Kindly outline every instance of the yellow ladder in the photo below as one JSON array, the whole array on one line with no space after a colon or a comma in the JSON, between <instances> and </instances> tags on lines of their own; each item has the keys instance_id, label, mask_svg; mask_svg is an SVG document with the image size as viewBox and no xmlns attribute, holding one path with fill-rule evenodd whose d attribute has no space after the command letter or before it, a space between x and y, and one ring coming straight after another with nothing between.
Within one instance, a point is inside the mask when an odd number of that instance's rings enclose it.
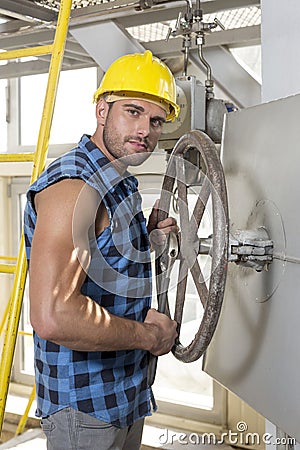
<instances>
[{"instance_id":1,"label":"yellow ladder","mask_svg":"<svg viewBox=\"0 0 300 450\"><path fill-rule=\"evenodd\" d=\"M8 162L33 161L33 166L30 184L35 181L44 168L46 161L52 120L54 109L56 94L63 57L69 22L71 12L72 0L61 0L60 7L54 40L53 44L49 45L27 48L0 53L0 60L7 60L19 58L27 56L35 56L47 54L52 54L49 70L48 80L36 151L34 153L16 154L0 154L0 162ZM7 320L0 366L0 434L2 430L6 403L13 359L22 305L23 296L27 272L27 263L25 249L24 237L22 232L19 251L15 267L10 264L0 264L0 272L9 273L14 273L14 282L12 291L7 308Z\"/></svg>"}]
</instances>

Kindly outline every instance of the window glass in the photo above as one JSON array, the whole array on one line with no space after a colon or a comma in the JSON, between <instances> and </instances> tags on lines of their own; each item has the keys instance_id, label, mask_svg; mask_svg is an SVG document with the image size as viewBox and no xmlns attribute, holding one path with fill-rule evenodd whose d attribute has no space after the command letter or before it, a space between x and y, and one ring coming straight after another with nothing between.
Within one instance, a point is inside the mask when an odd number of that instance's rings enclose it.
<instances>
[{"instance_id":1,"label":"window glass","mask_svg":"<svg viewBox=\"0 0 300 450\"><path fill-rule=\"evenodd\" d=\"M53 120L50 137L50 144L73 143L77 142L83 133L93 133L96 125L95 116L94 112L95 108L92 102L93 94L97 87L97 77L96 68L81 69L61 72L60 77ZM48 77L48 74L39 74L21 78L21 145L35 145L37 141Z\"/></svg>"},{"instance_id":2,"label":"window glass","mask_svg":"<svg viewBox=\"0 0 300 450\"><path fill-rule=\"evenodd\" d=\"M262 83L261 74L261 45L252 45L254 46L233 47L229 49L232 54L237 61L255 80L261 84Z\"/></svg>"}]
</instances>

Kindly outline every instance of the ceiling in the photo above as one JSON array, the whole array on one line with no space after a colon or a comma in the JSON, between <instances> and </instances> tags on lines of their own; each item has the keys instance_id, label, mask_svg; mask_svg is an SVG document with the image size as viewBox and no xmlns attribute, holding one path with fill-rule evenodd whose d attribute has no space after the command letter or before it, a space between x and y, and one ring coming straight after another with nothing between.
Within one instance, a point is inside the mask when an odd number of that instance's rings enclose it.
<instances>
[{"instance_id":1,"label":"ceiling","mask_svg":"<svg viewBox=\"0 0 300 450\"><path fill-rule=\"evenodd\" d=\"M172 69L172 58L175 66L182 57L182 37L171 37L167 43L165 37L169 26L173 26L180 12L185 12L187 5L196 1L188 0L73 0L69 30L62 70L76 69L98 65L88 51L74 37L73 31L77 28L88 27L106 22L111 21L138 43L163 59L169 61ZM237 70L231 54L229 55L228 48L260 44L260 0L201 0L201 6L204 21L211 21L216 17L222 22L224 29L219 28L206 36L205 49L207 55L214 61L220 59L224 72L224 63L230 71ZM53 42L56 21L60 2L56 0L0 0L0 50L5 51L39 45L47 45ZM50 56L40 56L36 58L13 60L0 66L0 78L6 78L39 73L43 73L48 71ZM99 42L99 47L110 45L116 46L117 42L107 43ZM246 72L243 76L245 83L252 82ZM195 54L190 60L197 65ZM196 46L192 45L191 54L196 51ZM221 66L216 71L222 72Z\"/></svg>"}]
</instances>

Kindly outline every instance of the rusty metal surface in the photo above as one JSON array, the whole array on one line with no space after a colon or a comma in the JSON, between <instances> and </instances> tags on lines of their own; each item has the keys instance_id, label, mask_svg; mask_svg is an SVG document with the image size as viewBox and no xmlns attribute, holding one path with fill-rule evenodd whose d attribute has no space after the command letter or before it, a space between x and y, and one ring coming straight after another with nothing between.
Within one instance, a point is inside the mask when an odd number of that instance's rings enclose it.
<instances>
[{"instance_id":1,"label":"rusty metal surface","mask_svg":"<svg viewBox=\"0 0 300 450\"><path fill-rule=\"evenodd\" d=\"M181 233L180 238L180 258L179 279L177 287L175 312L174 317L178 324L179 338L173 350L175 357L184 362L191 362L200 358L205 351L211 340L217 324L221 309L226 279L228 252L228 212L226 186L222 166L215 145L207 135L200 131L191 131L183 136L176 145L170 157L162 188L162 195L160 201L159 220L167 218L174 189L176 182L178 190ZM204 314L198 330L192 342L186 347L180 343L180 329L185 301L187 278L189 270L194 281L197 291L204 306ZM200 153L206 166L206 176L195 207L190 220L187 195L187 187L184 181L184 169L183 156L191 148L197 149ZM213 215L212 259L209 286L207 287L197 258L199 250L199 240L197 232L210 195L212 197ZM160 275L158 281L158 303L161 297L165 298L167 286L163 289ZM157 266L159 266L159 257Z\"/></svg>"}]
</instances>

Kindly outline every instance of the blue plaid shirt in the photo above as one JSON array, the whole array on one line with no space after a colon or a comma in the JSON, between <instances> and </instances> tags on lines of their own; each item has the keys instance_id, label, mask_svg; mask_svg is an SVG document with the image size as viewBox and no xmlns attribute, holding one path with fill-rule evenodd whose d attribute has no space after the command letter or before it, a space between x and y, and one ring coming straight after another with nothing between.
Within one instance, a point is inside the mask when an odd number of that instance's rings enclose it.
<instances>
[{"instance_id":1,"label":"blue plaid shirt","mask_svg":"<svg viewBox=\"0 0 300 450\"><path fill-rule=\"evenodd\" d=\"M30 264L30 250L36 222L36 214L34 206L34 195L54 183L66 178L78 178L83 180L97 191L108 212L110 224L101 234L90 241L91 261L86 278L82 287L82 292L115 315L138 321L144 320L151 303L151 268L149 242L145 220L141 208L141 198L137 190L137 180L127 172L121 175L85 134L76 148L54 161L28 189L24 221L24 228L27 257ZM120 427L124 427L145 416L150 414L150 391L147 384L148 353L141 350L95 352L74 351L70 349L42 339L34 332L36 387L37 385L37 416L45 417L68 406Z\"/></svg>"}]
</instances>

